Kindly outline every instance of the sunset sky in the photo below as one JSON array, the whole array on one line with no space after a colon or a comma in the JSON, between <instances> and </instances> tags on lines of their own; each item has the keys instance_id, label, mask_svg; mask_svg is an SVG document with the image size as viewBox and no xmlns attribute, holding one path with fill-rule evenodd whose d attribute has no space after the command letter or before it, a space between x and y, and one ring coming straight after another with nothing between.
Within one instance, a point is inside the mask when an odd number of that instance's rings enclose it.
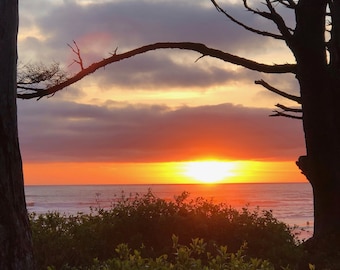
<instances>
[{"instance_id":1,"label":"sunset sky","mask_svg":"<svg viewBox=\"0 0 340 270\"><path fill-rule=\"evenodd\" d=\"M254 72L206 57L196 61L201 56L197 53L174 50L163 50L145 54L108 66L78 83L49 98L38 100L18 101L19 132L26 184L94 184L193 183L203 181L194 173L211 163L201 163L197 166L192 166L192 161L226 161L225 176L215 181L224 183L235 182L306 181L295 165L296 158L305 153L301 121L267 116L272 113L275 104L295 105L255 84L253 80L262 79L283 90L298 96L298 87L293 75L270 75ZM73 63L75 56L67 45L76 40L86 65L110 56L115 50L119 53L144 45L160 41L186 41L199 42L227 52L268 64L294 63L293 57L283 43L247 32L230 21L215 9L209 0L53 0L20 1L19 58L20 65L39 62L48 63L58 62L72 75L79 71L79 66ZM221 1L221 5L238 19L257 28L275 32L274 26L244 10L239 1ZM293 25L293 19L289 13L284 16ZM217 171L217 167L209 167L205 170Z\"/></svg>"}]
</instances>

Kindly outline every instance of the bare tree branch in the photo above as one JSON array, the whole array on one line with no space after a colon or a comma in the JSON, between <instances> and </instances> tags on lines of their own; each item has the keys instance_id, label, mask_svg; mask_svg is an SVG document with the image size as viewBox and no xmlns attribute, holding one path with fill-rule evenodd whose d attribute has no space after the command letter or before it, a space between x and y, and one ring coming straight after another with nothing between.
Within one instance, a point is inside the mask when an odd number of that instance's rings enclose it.
<instances>
[{"instance_id":1,"label":"bare tree branch","mask_svg":"<svg viewBox=\"0 0 340 270\"><path fill-rule=\"evenodd\" d=\"M296 7L296 3L292 0L273 0L273 3L278 2L286 7L291 9L295 9Z\"/></svg>"},{"instance_id":2,"label":"bare tree branch","mask_svg":"<svg viewBox=\"0 0 340 270\"><path fill-rule=\"evenodd\" d=\"M279 116L288 118L302 120L303 118L302 116L298 116L287 114L283 112L277 111L272 111L276 113L268 116L272 117L276 117Z\"/></svg>"},{"instance_id":3,"label":"bare tree branch","mask_svg":"<svg viewBox=\"0 0 340 270\"><path fill-rule=\"evenodd\" d=\"M288 114L285 112L298 113L302 113L303 111L302 109L298 108L292 108L285 106L281 104L276 104L275 106L283 110L284 111L279 111L275 110L272 112L276 113L269 116L273 117L280 116L295 119L303 119L303 117L301 116L296 115Z\"/></svg>"},{"instance_id":4,"label":"bare tree branch","mask_svg":"<svg viewBox=\"0 0 340 270\"><path fill-rule=\"evenodd\" d=\"M292 38L292 34L295 31L287 27L284 20L281 16L282 15L278 14L272 4L272 0L266 0L266 5L269 11L270 12L266 12L252 9L248 4L247 0L243 0L244 6L247 10L274 22L278 29L281 34L283 41L284 39L290 48Z\"/></svg>"},{"instance_id":5,"label":"bare tree branch","mask_svg":"<svg viewBox=\"0 0 340 270\"><path fill-rule=\"evenodd\" d=\"M265 36L270 37L281 40L284 40L284 37L281 35L276 34L264 31L259 30L246 25L243 23L237 20L227 12L218 5L215 0L211 0L211 1L214 5L218 11L222 13L232 21L247 30L254 33ZM247 5L245 5L245 6L248 10L260 15L261 12L253 10L254 9L247 8ZM245 0L244 2L246 3Z\"/></svg>"},{"instance_id":6,"label":"bare tree branch","mask_svg":"<svg viewBox=\"0 0 340 270\"><path fill-rule=\"evenodd\" d=\"M18 70L17 85L17 89L21 92L25 92L29 91L34 92L41 92L50 87L61 83L67 80L67 76L65 71L60 67L59 63L55 62L48 66L42 63L31 64L27 64L22 66L19 65Z\"/></svg>"},{"instance_id":7,"label":"bare tree branch","mask_svg":"<svg viewBox=\"0 0 340 270\"><path fill-rule=\"evenodd\" d=\"M42 63L30 64L31 63L27 64L18 67L18 74L17 83L21 85L27 85L36 84L41 82L54 80L59 79L65 78L65 74L60 67L59 63L55 62L48 66Z\"/></svg>"},{"instance_id":8,"label":"bare tree branch","mask_svg":"<svg viewBox=\"0 0 340 270\"><path fill-rule=\"evenodd\" d=\"M266 0L266 4L270 12L270 14L269 19L273 21L276 25L282 35L288 44L289 43L291 42L292 36L291 32L292 30L287 27L284 20L283 19L276 11L274 7L272 5L271 0ZM247 0L243 0L245 1Z\"/></svg>"},{"instance_id":9,"label":"bare tree branch","mask_svg":"<svg viewBox=\"0 0 340 270\"><path fill-rule=\"evenodd\" d=\"M285 106L281 104L276 104L275 106L285 111L290 112L301 113L304 111L300 108L292 108Z\"/></svg>"},{"instance_id":10,"label":"bare tree branch","mask_svg":"<svg viewBox=\"0 0 340 270\"><path fill-rule=\"evenodd\" d=\"M29 87L22 85L18 84L17 87L19 89L26 91L42 92L46 90L46 88L30 87Z\"/></svg>"},{"instance_id":11,"label":"bare tree branch","mask_svg":"<svg viewBox=\"0 0 340 270\"><path fill-rule=\"evenodd\" d=\"M270 85L263 80L256 80L255 83L256 84L262 85L264 87L268 90L281 96L294 101L300 104L301 104L301 97L295 96L282 91Z\"/></svg>"},{"instance_id":12,"label":"bare tree branch","mask_svg":"<svg viewBox=\"0 0 340 270\"><path fill-rule=\"evenodd\" d=\"M80 64L79 65L82 71L83 70L84 70L83 60L81 56L80 50L76 42L76 41L73 40L74 46L74 47L69 44L67 44L76 55L78 59L74 59L73 63L70 64L72 65L74 63Z\"/></svg>"},{"instance_id":13,"label":"bare tree branch","mask_svg":"<svg viewBox=\"0 0 340 270\"><path fill-rule=\"evenodd\" d=\"M75 75L67 80L46 89L43 93L39 92L23 93L18 93L17 97L23 99L42 98L40 97L51 95L80 80L86 76L107 65L150 51L161 49L178 49L194 51L201 53L204 56L208 56L212 57L253 70L265 73L296 73L296 64L271 65L267 65L243 58L218 50L210 48L205 45L200 43L184 42L167 42L165 43L156 43L140 47L136 49L120 54L114 54L110 57L104 59L85 68Z\"/></svg>"}]
</instances>

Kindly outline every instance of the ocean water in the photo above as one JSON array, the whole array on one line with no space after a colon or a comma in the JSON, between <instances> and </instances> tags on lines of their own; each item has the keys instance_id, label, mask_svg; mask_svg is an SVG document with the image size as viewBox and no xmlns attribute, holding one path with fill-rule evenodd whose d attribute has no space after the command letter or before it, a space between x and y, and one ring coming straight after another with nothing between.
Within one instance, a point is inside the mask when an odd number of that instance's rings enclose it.
<instances>
[{"instance_id":1,"label":"ocean water","mask_svg":"<svg viewBox=\"0 0 340 270\"><path fill-rule=\"evenodd\" d=\"M258 208L261 210L272 210L275 217L284 222L292 226L296 225L303 229L300 238L305 239L312 235L313 225L313 208L312 189L308 183L271 183L269 184L226 184L206 185L192 184L188 185L182 184L142 185L93 185L61 186L25 186L27 206L29 212L46 213L50 211L57 211L66 215L75 214L78 212L89 213L92 207L110 208L115 200L123 196L133 198L137 194L144 194L150 189L157 197L168 200L173 200L176 195L180 195L184 190L190 193L189 199L192 198L203 197L217 203L223 202L237 209L244 207L252 209Z\"/></svg>"}]
</instances>

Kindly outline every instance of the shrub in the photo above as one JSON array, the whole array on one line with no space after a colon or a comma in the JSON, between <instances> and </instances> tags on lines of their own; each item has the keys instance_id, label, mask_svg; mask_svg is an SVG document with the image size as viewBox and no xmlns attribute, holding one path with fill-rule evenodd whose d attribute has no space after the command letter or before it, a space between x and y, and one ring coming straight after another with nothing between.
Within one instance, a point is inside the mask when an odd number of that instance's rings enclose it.
<instances>
[{"instance_id":1,"label":"shrub","mask_svg":"<svg viewBox=\"0 0 340 270\"><path fill-rule=\"evenodd\" d=\"M192 239L205 239L205 252L213 254L219 246L228 246L228 251L237 254L239 248L244 242L248 243L246 252L247 256L271 261L275 267L296 264L301 256L302 252L296 244L296 240L287 225L275 219L270 211L250 210L246 208L238 211L224 204L215 204L202 198L189 200L188 193L184 192L172 201L168 201L158 198L150 190L144 195L138 195L134 198L123 197L114 203L110 210L98 209L89 214L79 214L71 216L67 216L54 212L41 215L31 214L31 222L33 234L34 248L39 269L45 269L49 265L53 265L56 269L60 269L66 264L72 267L90 266L96 257L101 262L110 259L116 252L116 247L122 243L126 243L133 250L137 250L142 258L160 259L165 253L170 262L175 262L180 256L173 253L173 243L170 238L174 234L178 236L184 246L194 249ZM210 257L205 256L200 259L202 263L207 264Z\"/></svg>"},{"instance_id":2,"label":"shrub","mask_svg":"<svg viewBox=\"0 0 340 270\"><path fill-rule=\"evenodd\" d=\"M235 253L227 253L227 246L216 247L214 254L205 251L206 243L201 239L197 238L192 240L189 246L178 244L178 237L173 236L173 240L175 239L173 246L175 254L174 260L170 262L167 255L162 255L156 258L143 258L138 250L131 251L127 244L119 244L116 248L117 257L101 262L97 259L93 260L92 265L79 267L64 265L61 270L113 270L120 269L133 270L137 269L166 270L172 269L175 270L185 270L189 269L196 270L231 270L235 269L242 270L274 270L273 264L265 260L253 258L249 258L243 254L247 246L245 244ZM203 263L201 258L205 257L206 263ZM56 269L53 267L47 267L51 270ZM289 270L287 267L283 269Z\"/></svg>"}]
</instances>

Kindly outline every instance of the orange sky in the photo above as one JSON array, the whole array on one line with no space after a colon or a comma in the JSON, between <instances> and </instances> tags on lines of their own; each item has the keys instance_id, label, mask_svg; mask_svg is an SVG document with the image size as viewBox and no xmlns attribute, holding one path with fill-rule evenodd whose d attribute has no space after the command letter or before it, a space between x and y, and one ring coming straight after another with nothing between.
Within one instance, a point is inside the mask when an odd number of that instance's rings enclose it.
<instances>
[{"instance_id":1,"label":"orange sky","mask_svg":"<svg viewBox=\"0 0 340 270\"><path fill-rule=\"evenodd\" d=\"M296 95L298 90L294 76L261 74L205 57L195 61L201 56L195 53L172 50L148 53L107 67L50 98L45 98L39 101L18 101L19 133L24 165L25 183L29 185L46 184L121 184L172 183L196 183L201 181L198 176L189 176L187 162L207 159L232 162L225 177L216 181L221 183L248 182L284 182L305 181L295 164L295 160L305 153L301 121L268 117L278 102L290 107L297 105L254 84L254 80L264 79L282 90ZM75 55L66 44L76 40L81 51L85 66L108 56L117 49L118 53L143 45L159 41L195 41L267 64L294 62L284 43L245 32L218 13L213 5L200 0L180 1L175 0L159 1L138 0L128 1L53 1L29 0L20 4L21 22L19 32L19 66L36 62L51 63L56 61L71 74L78 72L80 67L74 62ZM267 21L262 21L243 11L243 7L232 1L225 1L226 7L242 21L273 32ZM214 172L217 168L206 168Z\"/></svg>"},{"instance_id":2,"label":"orange sky","mask_svg":"<svg viewBox=\"0 0 340 270\"><path fill-rule=\"evenodd\" d=\"M26 184L35 185L56 185L61 184L65 185L72 184L156 184L179 183L205 183L198 179L185 175L186 166L186 162L165 162L163 163L50 163L42 164L26 163L24 169L26 180ZM227 176L221 180L216 183L241 183L262 182L260 183L271 182L304 182L306 181L292 162L261 162L239 161L234 163L233 167L230 171L232 176Z\"/></svg>"}]
</instances>

